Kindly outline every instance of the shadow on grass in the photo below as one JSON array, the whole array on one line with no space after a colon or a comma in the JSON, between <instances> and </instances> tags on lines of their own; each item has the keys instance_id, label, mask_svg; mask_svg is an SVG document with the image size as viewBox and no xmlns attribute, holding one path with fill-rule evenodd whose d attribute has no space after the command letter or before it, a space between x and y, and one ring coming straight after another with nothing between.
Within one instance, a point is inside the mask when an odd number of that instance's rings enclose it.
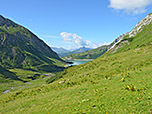
<instances>
[{"instance_id":1,"label":"shadow on grass","mask_svg":"<svg viewBox=\"0 0 152 114\"><path fill-rule=\"evenodd\" d=\"M64 71L65 67L61 67L53 65L44 65L37 67L38 70L46 72L50 72L54 73Z\"/></svg>"},{"instance_id":2,"label":"shadow on grass","mask_svg":"<svg viewBox=\"0 0 152 114\"><path fill-rule=\"evenodd\" d=\"M15 73L11 72L10 71L6 69L1 66L0 67L0 73L2 76L1 77L5 79L9 79L21 81L25 83L26 81L23 80L17 77Z\"/></svg>"}]
</instances>

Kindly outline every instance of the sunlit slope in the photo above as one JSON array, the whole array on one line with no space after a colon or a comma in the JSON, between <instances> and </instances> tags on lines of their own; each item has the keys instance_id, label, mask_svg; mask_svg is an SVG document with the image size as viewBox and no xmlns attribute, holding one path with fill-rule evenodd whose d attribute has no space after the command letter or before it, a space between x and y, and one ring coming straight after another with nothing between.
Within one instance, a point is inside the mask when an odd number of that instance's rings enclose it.
<instances>
[{"instance_id":1,"label":"sunlit slope","mask_svg":"<svg viewBox=\"0 0 152 114\"><path fill-rule=\"evenodd\" d=\"M101 57L96 60L83 65L77 66L67 69L67 73L60 79L48 85L36 88L18 92L8 94L7 96L1 96L1 104L0 108L2 112L9 113L39 113L37 112L46 113L91 113L104 113L113 111L116 113L147 113L151 110L152 86L151 84L152 80L151 75L152 77L152 57L151 59L152 51L152 45L147 47L143 47L136 50L131 50L106 57Z\"/></svg>"}]
</instances>

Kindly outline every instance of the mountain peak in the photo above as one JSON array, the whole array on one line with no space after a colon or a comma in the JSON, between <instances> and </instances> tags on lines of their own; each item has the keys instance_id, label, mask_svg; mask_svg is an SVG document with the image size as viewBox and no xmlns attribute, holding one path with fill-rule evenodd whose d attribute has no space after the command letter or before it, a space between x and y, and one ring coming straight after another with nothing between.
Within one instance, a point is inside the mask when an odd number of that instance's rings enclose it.
<instances>
[{"instance_id":1,"label":"mountain peak","mask_svg":"<svg viewBox=\"0 0 152 114\"><path fill-rule=\"evenodd\" d=\"M65 53L70 51L68 50L67 50L61 47L59 48L55 47L51 47L53 51L54 51L59 54L60 53Z\"/></svg>"}]
</instances>

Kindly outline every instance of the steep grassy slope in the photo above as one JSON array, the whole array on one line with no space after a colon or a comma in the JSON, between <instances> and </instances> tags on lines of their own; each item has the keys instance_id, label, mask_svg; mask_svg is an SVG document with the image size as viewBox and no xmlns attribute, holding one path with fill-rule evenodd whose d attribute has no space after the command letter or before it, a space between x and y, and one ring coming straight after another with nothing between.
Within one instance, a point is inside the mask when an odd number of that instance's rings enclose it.
<instances>
[{"instance_id":1,"label":"steep grassy slope","mask_svg":"<svg viewBox=\"0 0 152 114\"><path fill-rule=\"evenodd\" d=\"M127 114L131 113L136 114L148 114L152 109L152 69L152 44L151 42L152 38L152 34L151 29L152 24L147 25L138 34L132 37L127 36L119 43L112 49L100 57L95 60L85 64L68 68L60 75L60 79L58 78L53 82L48 85L44 85L33 89L27 89L19 91L5 95L1 95L0 100L0 109L2 113L13 113L17 114L24 113L44 113L57 114L61 113L65 114L70 113L94 113L110 113Z\"/></svg>"},{"instance_id":2,"label":"steep grassy slope","mask_svg":"<svg viewBox=\"0 0 152 114\"><path fill-rule=\"evenodd\" d=\"M60 71L64 68L60 67L59 67L54 64L56 62L53 60L60 61L61 64L65 64L64 63L54 51L53 52L49 46L48 46L41 40L35 35L27 29L13 22L12 21L1 16L0 17L0 66L2 66L6 68L19 68L37 70L48 71L52 72L56 71Z\"/></svg>"}]
</instances>

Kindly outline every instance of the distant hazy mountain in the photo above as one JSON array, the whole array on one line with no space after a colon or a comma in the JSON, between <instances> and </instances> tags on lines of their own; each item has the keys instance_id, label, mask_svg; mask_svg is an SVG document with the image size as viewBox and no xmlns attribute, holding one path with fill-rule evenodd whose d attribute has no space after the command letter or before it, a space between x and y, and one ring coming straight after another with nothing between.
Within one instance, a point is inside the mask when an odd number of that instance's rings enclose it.
<instances>
[{"instance_id":1,"label":"distant hazy mountain","mask_svg":"<svg viewBox=\"0 0 152 114\"><path fill-rule=\"evenodd\" d=\"M53 51L54 51L59 54L62 53L66 53L70 51L61 47L62 48L52 47L51 47Z\"/></svg>"},{"instance_id":2,"label":"distant hazy mountain","mask_svg":"<svg viewBox=\"0 0 152 114\"><path fill-rule=\"evenodd\" d=\"M91 48L81 47L81 48L74 50L73 53L81 53L86 51L91 50Z\"/></svg>"},{"instance_id":3,"label":"distant hazy mountain","mask_svg":"<svg viewBox=\"0 0 152 114\"><path fill-rule=\"evenodd\" d=\"M80 48L73 51L68 52L64 53L60 53L59 56L62 57L67 56L71 54L76 54L81 53L86 51L91 50L91 48L81 47Z\"/></svg>"}]
</instances>

